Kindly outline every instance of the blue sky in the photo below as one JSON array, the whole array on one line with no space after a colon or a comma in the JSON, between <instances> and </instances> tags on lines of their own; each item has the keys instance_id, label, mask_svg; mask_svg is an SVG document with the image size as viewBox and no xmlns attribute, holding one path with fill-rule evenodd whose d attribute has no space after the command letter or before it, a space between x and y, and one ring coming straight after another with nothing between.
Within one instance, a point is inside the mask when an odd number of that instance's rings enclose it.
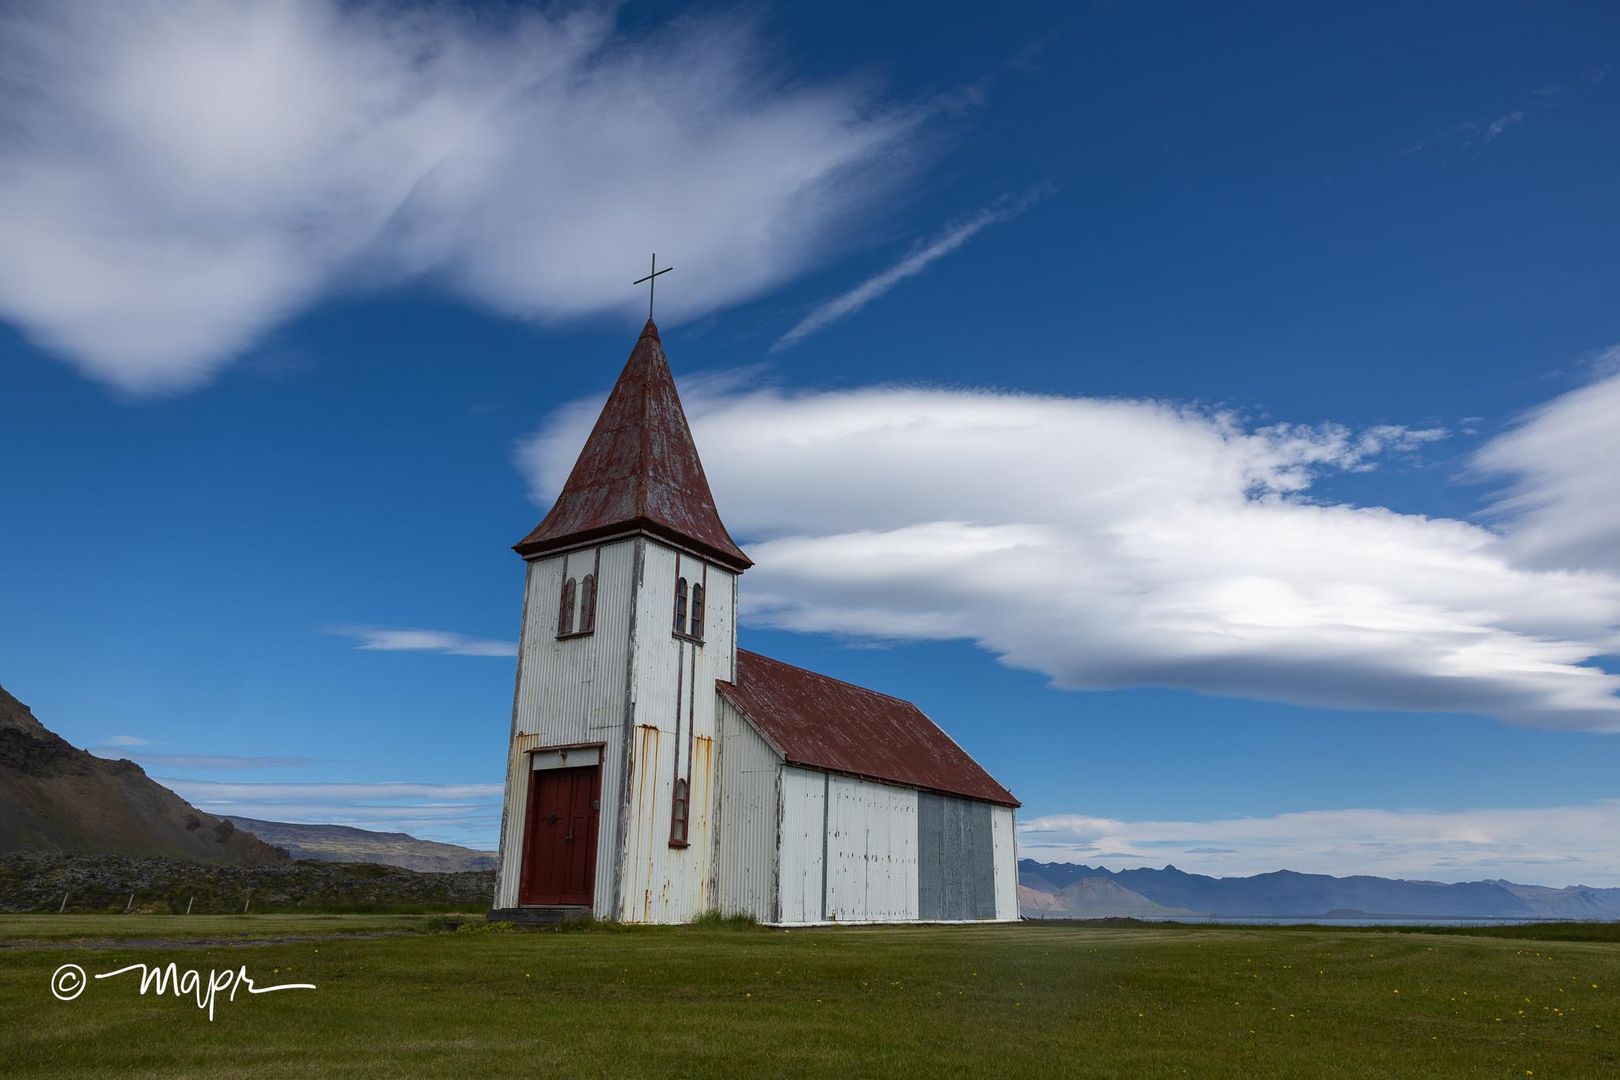
<instances>
[{"instance_id":1,"label":"blue sky","mask_svg":"<svg viewBox=\"0 0 1620 1080\"><path fill-rule=\"evenodd\" d=\"M339 822L493 846L523 570L509 548L541 515L645 317L636 278L653 248L677 270L659 281L659 321L724 518L759 565L745 577L742 645L915 699L1024 800L1022 844L1036 857L1244 873L1277 868L1620 885L1620 679L1620 272L1612 256L1620 224L1620 15L1609 5L1246 6L1042 5L872 14L852 4L735 9L302 6L21 5L0 18L0 507L0 682L74 743L133 757L207 810Z\"/></svg>"}]
</instances>

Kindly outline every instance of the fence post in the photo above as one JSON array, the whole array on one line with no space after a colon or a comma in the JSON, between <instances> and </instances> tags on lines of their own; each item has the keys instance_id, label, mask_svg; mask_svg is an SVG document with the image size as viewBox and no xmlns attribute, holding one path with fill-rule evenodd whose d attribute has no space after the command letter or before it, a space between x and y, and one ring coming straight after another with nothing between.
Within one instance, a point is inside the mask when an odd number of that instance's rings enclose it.
<instances>
[{"instance_id":1,"label":"fence post","mask_svg":"<svg viewBox=\"0 0 1620 1080\"><path fill-rule=\"evenodd\" d=\"M132 909L133 901L135 893L132 892L126 905L125 914L129 914Z\"/></svg>"},{"instance_id":2,"label":"fence post","mask_svg":"<svg viewBox=\"0 0 1620 1080\"><path fill-rule=\"evenodd\" d=\"M65 912L65 908L69 898L69 893L65 891L61 905L59 908L59 914Z\"/></svg>"},{"instance_id":3,"label":"fence post","mask_svg":"<svg viewBox=\"0 0 1620 1080\"><path fill-rule=\"evenodd\" d=\"M188 905L186 910L186 914L189 915L192 909L192 905L194 902L194 895L188 899Z\"/></svg>"}]
</instances>

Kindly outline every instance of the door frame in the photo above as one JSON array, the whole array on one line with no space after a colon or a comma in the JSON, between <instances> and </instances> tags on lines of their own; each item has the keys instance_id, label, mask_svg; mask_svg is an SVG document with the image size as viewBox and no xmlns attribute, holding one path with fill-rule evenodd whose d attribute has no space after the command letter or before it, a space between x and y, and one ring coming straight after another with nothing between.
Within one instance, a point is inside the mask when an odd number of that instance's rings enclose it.
<instances>
[{"instance_id":1,"label":"door frame","mask_svg":"<svg viewBox=\"0 0 1620 1080\"><path fill-rule=\"evenodd\" d=\"M526 791L521 840L518 886L518 907L569 906L595 906L595 890L601 834L601 801L602 775L606 746L602 741L534 747L525 754L530 779ZM592 769L591 796L596 822L596 832L587 855L586 893L589 898L584 905L554 905L530 900L528 890L530 879L532 849L530 828L540 774L545 772ZM579 759L577 764L568 760L572 755Z\"/></svg>"}]
</instances>

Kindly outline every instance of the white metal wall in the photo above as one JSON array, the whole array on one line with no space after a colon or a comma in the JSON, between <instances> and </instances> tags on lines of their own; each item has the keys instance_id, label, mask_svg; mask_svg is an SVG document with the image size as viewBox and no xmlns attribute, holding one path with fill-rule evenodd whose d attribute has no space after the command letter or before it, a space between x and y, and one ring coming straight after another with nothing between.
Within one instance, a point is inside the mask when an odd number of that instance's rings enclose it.
<instances>
[{"instance_id":1,"label":"white metal wall","mask_svg":"<svg viewBox=\"0 0 1620 1080\"><path fill-rule=\"evenodd\" d=\"M686 922L713 905L716 702L715 681L733 679L735 649L734 574L718 566L677 551L649 538L639 538L644 550L631 663L631 779L623 865L623 887L617 917L630 922ZM704 641L700 646L672 634L676 577L706 583ZM669 845L673 791L678 759L680 775L690 777L689 847L676 849Z\"/></svg>"},{"instance_id":2,"label":"white metal wall","mask_svg":"<svg viewBox=\"0 0 1620 1080\"><path fill-rule=\"evenodd\" d=\"M1007 806L993 806L991 810L995 877L996 919L1000 921L1017 921L1020 917L1017 892L1018 878L1015 824L1015 808Z\"/></svg>"},{"instance_id":3,"label":"white metal wall","mask_svg":"<svg viewBox=\"0 0 1620 1080\"><path fill-rule=\"evenodd\" d=\"M781 793L779 867L780 909L778 921L785 924L825 922L823 904L823 862L825 827L825 797L828 781L825 773L785 766L781 775Z\"/></svg>"},{"instance_id":4,"label":"white metal wall","mask_svg":"<svg viewBox=\"0 0 1620 1080\"><path fill-rule=\"evenodd\" d=\"M780 923L905 921L917 919L917 794L911 789L787 766L781 774L782 803L779 853Z\"/></svg>"},{"instance_id":5,"label":"white metal wall","mask_svg":"<svg viewBox=\"0 0 1620 1080\"><path fill-rule=\"evenodd\" d=\"M827 880L825 917L832 922L907 921L918 918L917 795L915 790L829 774L827 813Z\"/></svg>"},{"instance_id":6,"label":"white metal wall","mask_svg":"<svg viewBox=\"0 0 1620 1080\"><path fill-rule=\"evenodd\" d=\"M777 838L781 760L756 729L723 698L718 701L719 741L718 800L715 853L716 907L725 914L746 914L764 922L776 921Z\"/></svg>"},{"instance_id":7,"label":"white metal wall","mask_svg":"<svg viewBox=\"0 0 1620 1080\"><path fill-rule=\"evenodd\" d=\"M585 742L603 742L602 787L594 910L605 917L613 912L613 872L620 846L619 793L627 759L625 740L627 677L636 592L634 588L636 540L626 540L533 561L527 567L525 613L520 642L513 738L509 755L495 907L517 907L524 821L529 787L528 751L537 747ZM599 573L594 634L559 640L556 636L559 597L565 574L580 581L587 572Z\"/></svg>"}]
</instances>

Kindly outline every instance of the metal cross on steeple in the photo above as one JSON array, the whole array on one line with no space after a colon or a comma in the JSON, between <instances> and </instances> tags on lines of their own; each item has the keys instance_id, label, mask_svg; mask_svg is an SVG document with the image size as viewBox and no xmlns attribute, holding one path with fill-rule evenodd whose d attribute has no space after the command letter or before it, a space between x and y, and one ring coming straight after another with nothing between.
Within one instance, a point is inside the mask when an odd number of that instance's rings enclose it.
<instances>
[{"instance_id":1,"label":"metal cross on steeple","mask_svg":"<svg viewBox=\"0 0 1620 1080\"><path fill-rule=\"evenodd\" d=\"M666 267L660 270L656 266L656 253L652 255L651 271L648 275L636 280L632 285L638 285L644 282L649 283L649 322L653 316L653 302L657 276L669 272L674 267Z\"/></svg>"}]
</instances>

